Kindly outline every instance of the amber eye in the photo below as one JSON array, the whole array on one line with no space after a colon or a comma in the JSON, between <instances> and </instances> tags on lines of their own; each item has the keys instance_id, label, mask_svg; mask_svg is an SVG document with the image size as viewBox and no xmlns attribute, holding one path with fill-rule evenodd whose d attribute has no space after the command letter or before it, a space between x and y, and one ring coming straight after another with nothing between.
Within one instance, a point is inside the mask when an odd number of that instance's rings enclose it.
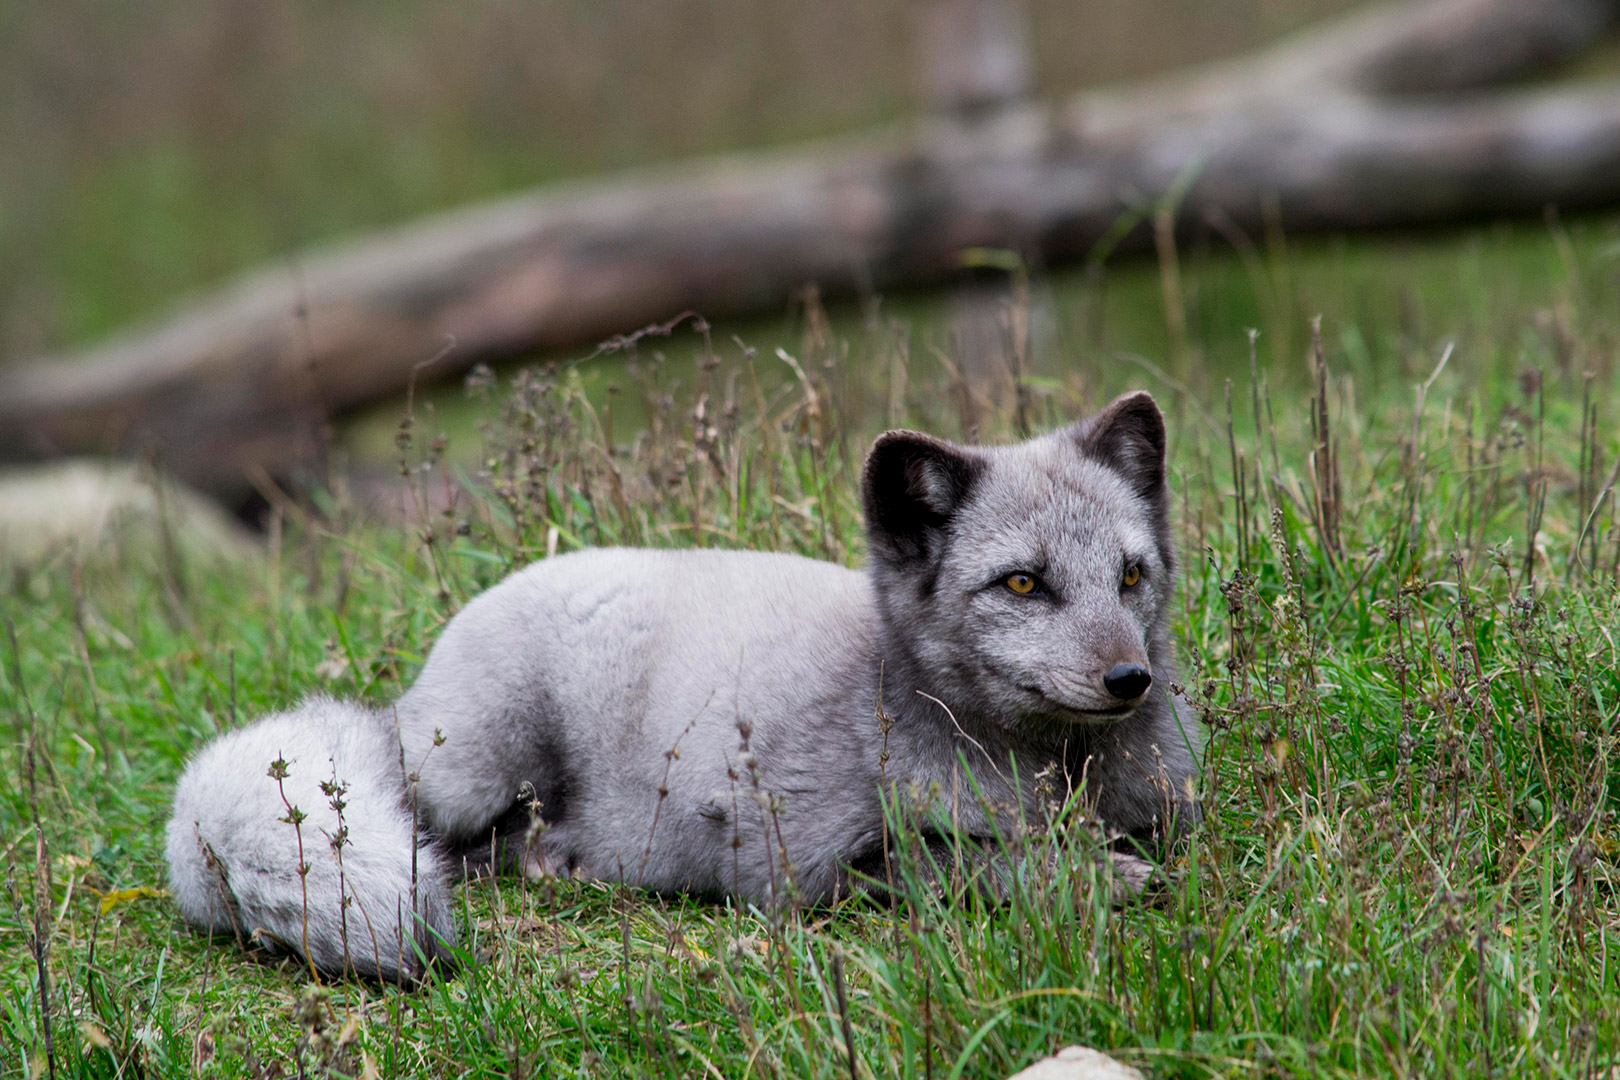
<instances>
[{"instance_id":1,"label":"amber eye","mask_svg":"<svg viewBox=\"0 0 1620 1080\"><path fill-rule=\"evenodd\" d=\"M1132 564L1125 569L1123 576L1123 585L1127 588L1133 587L1140 581L1140 572L1138 566Z\"/></svg>"},{"instance_id":2,"label":"amber eye","mask_svg":"<svg viewBox=\"0 0 1620 1080\"><path fill-rule=\"evenodd\" d=\"M1005 581L1006 586L1015 593L1021 595L1029 595L1036 589L1036 580L1028 574L1017 573L1009 576Z\"/></svg>"}]
</instances>

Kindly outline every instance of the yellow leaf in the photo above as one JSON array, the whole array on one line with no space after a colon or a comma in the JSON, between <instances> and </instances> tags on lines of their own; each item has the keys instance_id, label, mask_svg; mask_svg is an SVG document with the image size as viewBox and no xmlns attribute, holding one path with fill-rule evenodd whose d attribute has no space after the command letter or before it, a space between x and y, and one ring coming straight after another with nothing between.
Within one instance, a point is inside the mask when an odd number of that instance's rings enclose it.
<instances>
[{"instance_id":1,"label":"yellow leaf","mask_svg":"<svg viewBox=\"0 0 1620 1080\"><path fill-rule=\"evenodd\" d=\"M113 890L101 895L100 912L104 914L135 899L147 897L159 898L171 895L165 890L149 886L136 887Z\"/></svg>"}]
</instances>

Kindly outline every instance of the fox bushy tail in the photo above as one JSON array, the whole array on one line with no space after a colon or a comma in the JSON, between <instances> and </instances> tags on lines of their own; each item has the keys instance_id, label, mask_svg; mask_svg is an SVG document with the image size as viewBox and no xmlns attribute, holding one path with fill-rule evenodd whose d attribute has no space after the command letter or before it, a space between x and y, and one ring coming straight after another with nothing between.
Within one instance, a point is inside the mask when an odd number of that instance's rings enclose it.
<instances>
[{"instance_id":1,"label":"fox bushy tail","mask_svg":"<svg viewBox=\"0 0 1620 1080\"><path fill-rule=\"evenodd\" d=\"M319 696L291 709L214 739L191 761L179 782L166 838L171 887L184 916L200 928L302 955L317 968L332 975L355 974L409 983L423 976L430 962L450 960L444 944L455 939L449 897L449 869L442 854L422 835L409 805L397 734L389 714Z\"/></svg>"}]
</instances>

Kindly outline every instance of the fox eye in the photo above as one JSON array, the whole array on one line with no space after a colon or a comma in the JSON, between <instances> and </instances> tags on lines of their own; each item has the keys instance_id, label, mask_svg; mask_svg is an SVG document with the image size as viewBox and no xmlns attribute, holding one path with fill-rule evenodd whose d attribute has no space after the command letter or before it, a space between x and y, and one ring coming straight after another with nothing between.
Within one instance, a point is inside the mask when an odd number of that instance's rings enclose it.
<instances>
[{"instance_id":1,"label":"fox eye","mask_svg":"<svg viewBox=\"0 0 1620 1080\"><path fill-rule=\"evenodd\" d=\"M1134 587L1140 580L1140 568L1135 564L1130 564L1124 571L1122 579L1123 585L1126 588Z\"/></svg>"},{"instance_id":2,"label":"fox eye","mask_svg":"<svg viewBox=\"0 0 1620 1080\"><path fill-rule=\"evenodd\" d=\"M1037 584L1036 579L1031 575L1023 573L1014 573L1006 578L1004 583L1008 589L1019 595L1029 595L1035 591Z\"/></svg>"}]
</instances>

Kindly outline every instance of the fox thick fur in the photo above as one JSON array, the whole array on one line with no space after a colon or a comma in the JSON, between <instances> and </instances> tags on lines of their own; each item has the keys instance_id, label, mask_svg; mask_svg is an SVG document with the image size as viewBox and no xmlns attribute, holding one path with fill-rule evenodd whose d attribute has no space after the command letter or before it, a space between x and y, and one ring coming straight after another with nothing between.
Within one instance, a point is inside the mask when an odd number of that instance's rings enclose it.
<instances>
[{"instance_id":1,"label":"fox thick fur","mask_svg":"<svg viewBox=\"0 0 1620 1080\"><path fill-rule=\"evenodd\" d=\"M326 970L411 980L455 938L448 889L467 861L616 880L655 890L775 903L787 882L809 903L849 891L852 867L882 865L884 790L961 790L964 762L984 798L958 800L956 829L988 840L1005 827L988 807L1038 808L1037 776L1056 765L1113 833L1164 836L1194 819L1195 721L1169 690L1176 675L1167 631L1174 579L1162 415L1149 394L1132 394L1070 427L1008 447L957 446L917 432L887 432L872 445L862 477L869 555L865 572L781 553L596 549L550 558L516 572L472 601L448 623L415 683L391 708L375 709L319 697L215 739L192 760L179 783L166 843L173 890L186 919L209 930L268 939ZM1144 861L1116 855L1125 877L1146 877Z\"/></svg>"}]
</instances>

